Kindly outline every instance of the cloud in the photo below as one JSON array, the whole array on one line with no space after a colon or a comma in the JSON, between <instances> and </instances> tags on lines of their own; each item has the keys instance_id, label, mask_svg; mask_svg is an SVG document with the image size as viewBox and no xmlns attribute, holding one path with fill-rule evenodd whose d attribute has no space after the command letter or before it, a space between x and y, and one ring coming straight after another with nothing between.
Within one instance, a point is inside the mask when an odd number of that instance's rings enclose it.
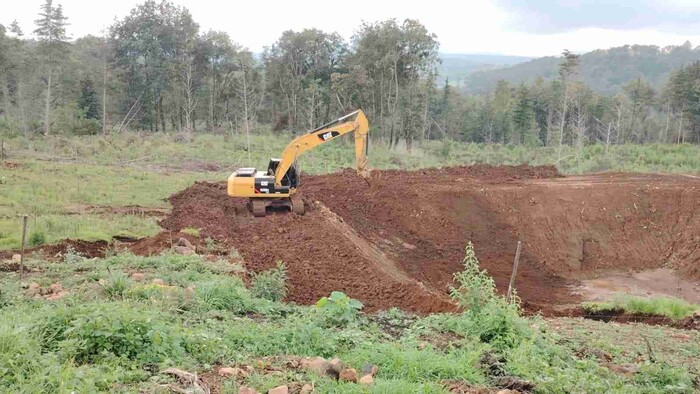
<instances>
[{"instance_id":1,"label":"cloud","mask_svg":"<svg viewBox=\"0 0 700 394\"><path fill-rule=\"evenodd\" d=\"M700 25L700 2L692 0L639 0L635 1L625 0L600 0L596 1L584 0L534 0L530 1L514 0L495 0L508 17L508 25L515 30L541 34L547 34L563 32L585 28L597 28L621 30L654 29L667 32L680 33L696 33Z\"/></svg>"}]
</instances>

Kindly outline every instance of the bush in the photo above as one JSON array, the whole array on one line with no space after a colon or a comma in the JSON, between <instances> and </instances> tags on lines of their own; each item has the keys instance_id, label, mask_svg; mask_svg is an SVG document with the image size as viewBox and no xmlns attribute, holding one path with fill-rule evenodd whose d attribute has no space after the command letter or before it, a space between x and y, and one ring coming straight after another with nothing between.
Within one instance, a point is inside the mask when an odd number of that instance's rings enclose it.
<instances>
[{"instance_id":1,"label":"bush","mask_svg":"<svg viewBox=\"0 0 700 394\"><path fill-rule=\"evenodd\" d=\"M475 336L483 342L492 344L496 349L503 350L513 347L524 339L529 338L530 334L527 323L520 315L520 311L516 297L510 302L497 293L495 282L486 271L480 270L479 262L474 251L473 243L469 242L466 248L466 255L463 261L464 270L455 274L454 279L456 286L450 286L451 297L466 311L462 316L457 316L452 320L453 328Z\"/></svg>"},{"instance_id":2,"label":"bush","mask_svg":"<svg viewBox=\"0 0 700 394\"><path fill-rule=\"evenodd\" d=\"M46 236L43 232L39 231L34 231L30 236L28 241L30 246L38 246L42 245L46 243Z\"/></svg>"},{"instance_id":3,"label":"bush","mask_svg":"<svg viewBox=\"0 0 700 394\"><path fill-rule=\"evenodd\" d=\"M230 311L237 314L243 314L256 311L256 307L254 302L241 281L230 278L204 283L198 286L195 291L195 299L200 308L204 310L215 310Z\"/></svg>"},{"instance_id":4,"label":"bush","mask_svg":"<svg viewBox=\"0 0 700 394\"><path fill-rule=\"evenodd\" d=\"M122 299L130 286L131 282L124 273L115 273L107 280L105 282L102 286L103 293L110 299Z\"/></svg>"},{"instance_id":5,"label":"bush","mask_svg":"<svg viewBox=\"0 0 700 394\"><path fill-rule=\"evenodd\" d=\"M78 311L70 322L68 327L62 335L63 339L60 345L66 355L70 355L79 363L94 362L101 359L115 357L149 363L157 363L169 358L175 358L184 354L182 346L182 338L175 325L168 324L160 314L151 310L143 310L131 304L110 303L104 304L90 305Z\"/></svg>"},{"instance_id":6,"label":"bush","mask_svg":"<svg viewBox=\"0 0 700 394\"><path fill-rule=\"evenodd\" d=\"M282 262L278 262L276 268L254 274L252 279L253 283L251 288L251 292L254 297L261 298L276 302L282 301L286 295L288 290L286 282L287 277L286 268Z\"/></svg>"},{"instance_id":7,"label":"bush","mask_svg":"<svg viewBox=\"0 0 700 394\"><path fill-rule=\"evenodd\" d=\"M320 310L327 323L331 325L340 327L351 323L354 321L359 311L363 308L363 304L359 301L348 297L345 293L337 291L333 291L329 297L323 297L316 303L316 307Z\"/></svg>"}]
</instances>

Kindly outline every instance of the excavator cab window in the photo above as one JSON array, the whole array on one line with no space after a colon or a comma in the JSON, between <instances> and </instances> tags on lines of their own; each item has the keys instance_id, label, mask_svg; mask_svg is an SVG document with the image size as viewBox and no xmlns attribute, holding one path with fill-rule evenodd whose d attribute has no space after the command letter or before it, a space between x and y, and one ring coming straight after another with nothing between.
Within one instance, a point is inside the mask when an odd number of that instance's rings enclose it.
<instances>
[{"instance_id":1,"label":"excavator cab window","mask_svg":"<svg viewBox=\"0 0 700 394\"><path fill-rule=\"evenodd\" d=\"M287 186L291 188L296 188L298 185L298 175L297 170L295 165L293 164L284 176L281 182L282 186ZM268 175L274 176L275 173L279 165L281 160L277 158L271 158L268 167Z\"/></svg>"}]
</instances>

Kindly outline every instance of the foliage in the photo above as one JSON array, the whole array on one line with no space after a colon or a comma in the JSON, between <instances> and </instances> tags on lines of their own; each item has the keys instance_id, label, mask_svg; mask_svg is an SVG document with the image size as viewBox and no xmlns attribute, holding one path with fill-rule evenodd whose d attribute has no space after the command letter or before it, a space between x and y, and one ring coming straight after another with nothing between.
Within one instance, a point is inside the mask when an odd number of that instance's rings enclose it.
<instances>
[{"instance_id":1,"label":"foliage","mask_svg":"<svg viewBox=\"0 0 700 394\"><path fill-rule=\"evenodd\" d=\"M674 320L678 320L691 315L695 312L700 310L700 305L693 304L681 299L666 297L643 298L641 297L621 296L623 297L615 297L612 301L604 302L587 302L583 303L583 308L587 311L593 313L598 313L608 311L624 311L624 313L663 316L668 317Z\"/></svg>"},{"instance_id":2,"label":"foliage","mask_svg":"<svg viewBox=\"0 0 700 394\"><path fill-rule=\"evenodd\" d=\"M29 245L34 246L38 246L42 245L46 243L46 235L41 231L34 231L30 236L28 240Z\"/></svg>"},{"instance_id":3,"label":"foliage","mask_svg":"<svg viewBox=\"0 0 700 394\"><path fill-rule=\"evenodd\" d=\"M287 273L285 265L280 260L275 268L252 275L252 281L251 294L255 297L277 302L282 300L286 295L288 290L288 286L286 282L287 278Z\"/></svg>"},{"instance_id":4,"label":"foliage","mask_svg":"<svg viewBox=\"0 0 700 394\"><path fill-rule=\"evenodd\" d=\"M464 315L451 321L450 325L456 327L458 331L463 331L478 338L482 341L491 344L499 350L516 346L520 341L529 337L530 332L520 315L517 301L510 302L497 293L495 283L485 270L480 269L478 260L475 254L473 245L470 241L466 248L466 255L463 261L464 269L454 275L455 286L450 286L450 293L453 299L465 310Z\"/></svg>"},{"instance_id":5,"label":"foliage","mask_svg":"<svg viewBox=\"0 0 700 394\"><path fill-rule=\"evenodd\" d=\"M352 323L355 319L359 311L363 308L363 304L359 301L348 297L345 293L338 291L333 291L329 297L323 297L317 301L316 306L322 313L328 323L335 326L344 326Z\"/></svg>"}]
</instances>

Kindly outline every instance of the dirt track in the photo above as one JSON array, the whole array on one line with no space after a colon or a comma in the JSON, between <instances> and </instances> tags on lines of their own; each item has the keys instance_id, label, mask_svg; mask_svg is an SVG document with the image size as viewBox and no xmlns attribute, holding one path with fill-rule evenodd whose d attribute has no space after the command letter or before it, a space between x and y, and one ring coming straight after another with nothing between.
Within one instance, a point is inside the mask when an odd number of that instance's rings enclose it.
<instances>
[{"instance_id":1,"label":"dirt track","mask_svg":"<svg viewBox=\"0 0 700 394\"><path fill-rule=\"evenodd\" d=\"M523 240L524 248L517 283L518 292L528 309L550 312L579 300L570 287L580 278L591 277L602 271L672 267L694 278L700 278L700 179L694 177L627 174L601 174L561 178L553 167L496 167L480 166L415 171L374 171L369 184L350 170L323 176L304 176L302 190L307 206L307 215L301 216L275 212L260 220L249 215L244 201L228 199L224 184L198 183L170 198L174 210L160 224L169 231L190 227L200 228L202 236L215 238L221 243L237 248L252 271L271 268L279 259L288 265L292 289L289 299L309 304L333 290L341 290L363 301L370 311L395 306L419 312L453 310L447 291L454 272L460 269L464 246L471 239L482 263L503 290L507 285L517 240Z\"/></svg>"}]
</instances>

